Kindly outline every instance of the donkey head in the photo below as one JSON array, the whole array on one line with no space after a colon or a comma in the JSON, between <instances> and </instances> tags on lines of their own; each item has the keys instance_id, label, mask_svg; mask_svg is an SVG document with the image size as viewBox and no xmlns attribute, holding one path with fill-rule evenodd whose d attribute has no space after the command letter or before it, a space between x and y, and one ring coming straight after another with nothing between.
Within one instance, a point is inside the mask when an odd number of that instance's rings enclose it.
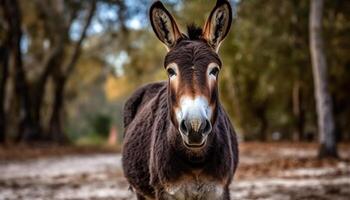
<instances>
[{"instance_id":1,"label":"donkey head","mask_svg":"<svg viewBox=\"0 0 350 200\"><path fill-rule=\"evenodd\" d=\"M191 149L197 149L205 146L208 136L211 132L212 126L216 121L218 100L218 77L221 67L221 62L217 53L220 45L223 40L228 33L231 25L232 17L231 7L228 1L224 0L218 0L215 7L211 12L205 24L203 29L193 26L189 26L187 35L181 33L173 17L159 0L151 6L150 13L151 23L154 31L159 40L165 44L168 50L164 63L164 66L168 74L168 102L170 115L173 124L179 131L185 146Z\"/></svg>"}]
</instances>

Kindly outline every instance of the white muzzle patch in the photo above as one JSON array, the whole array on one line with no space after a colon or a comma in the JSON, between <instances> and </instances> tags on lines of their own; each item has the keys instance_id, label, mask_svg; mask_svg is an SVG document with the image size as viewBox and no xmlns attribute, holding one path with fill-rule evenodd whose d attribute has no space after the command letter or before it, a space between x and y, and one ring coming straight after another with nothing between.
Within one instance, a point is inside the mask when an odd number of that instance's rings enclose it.
<instances>
[{"instance_id":1,"label":"white muzzle patch","mask_svg":"<svg viewBox=\"0 0 350 200\"><path fill-rule=\"evenodd\" d=\"M183 120L188 119L191 121L191 125L193 129L193 130L198 131L200 127L202 119L206 119L210 120L211 119L212 111L207 100L207 99L202 96L199 96L194 98L186 97L182 97L180 100L180 105L178 109L176 111L176 116L177 120L179 123Z\"/></svg>"}]
</instances>

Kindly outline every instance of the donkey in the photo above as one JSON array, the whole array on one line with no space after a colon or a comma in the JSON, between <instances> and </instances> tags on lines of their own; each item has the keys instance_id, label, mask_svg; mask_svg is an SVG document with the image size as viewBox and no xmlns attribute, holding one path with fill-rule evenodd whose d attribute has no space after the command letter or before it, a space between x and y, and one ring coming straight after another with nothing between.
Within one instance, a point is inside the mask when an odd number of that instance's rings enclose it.
<instances>
[{"instance_id":1,"label":"donkey","mask_svg":"<svg viewBox=\"0 0 350 200\"><path fill-rule=\"evenodd\" d=\"M230 200L229 187L238 163L238 146L235 132L226 113L220 103L218 91L218 79L222 64L218 55L219 46L229 31L232 20L232 11L229 2L225 0L218 0L205 24L203 29L193 26L189 26L187 35L181 33L174 19L160 1L156 1L150 8L150 20L154 31L159 40L164 43L168 50L164 63L164 67L168 75L168 81L152 83L138 89L127 101L124 107L124 127L125 125L122 159L124 173L131 187L136 193L138 199L179 200Z\"/></svg>"}]
</instances>

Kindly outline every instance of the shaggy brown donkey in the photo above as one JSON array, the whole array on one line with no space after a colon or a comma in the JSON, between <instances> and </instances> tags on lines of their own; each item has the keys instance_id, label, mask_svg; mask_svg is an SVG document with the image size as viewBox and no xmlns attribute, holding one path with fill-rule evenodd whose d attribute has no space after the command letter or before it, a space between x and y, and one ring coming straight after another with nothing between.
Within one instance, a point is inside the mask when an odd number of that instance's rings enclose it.
<instances>
[{"instance_id":1,"label":"shaggy brown donkey","mask_svg":"<svg viewBox=\"0 0 350 200\"><path fill-rule=\"evenodd\" d=\"M153 28L157 36L167 47L169 51L165 58L164 66L168 74L168 81L149 84L137 90L125 104L124 113L124 123L125 129L123 149L123 167L125 175L132 188L136 191L138 199L181 200L230 200L229 187L238 163L238 147L235 133L228 117L219 101L218 88L218 78L222 65L217 53L220 44L229 31L232 19L232 12L229 2L225 0L218 0L205 25L203 30L193 26L189 27L187 35L181 33L174 19L160 1L155 2L150 9L150 17Z\"/></svg>"}]
</instances>

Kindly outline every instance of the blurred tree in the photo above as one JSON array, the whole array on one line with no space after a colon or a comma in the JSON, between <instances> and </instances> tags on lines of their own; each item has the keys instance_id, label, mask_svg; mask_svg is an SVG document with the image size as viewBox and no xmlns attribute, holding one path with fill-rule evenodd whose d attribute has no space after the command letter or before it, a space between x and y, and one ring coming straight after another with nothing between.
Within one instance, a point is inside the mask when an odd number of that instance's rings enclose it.
<instances>
[{"instance_id":1,"label":"blurred tree","mask_svg":"<svg viewBox=\"0 0 350 200\"><path fill-rule=\"evenodd\" d=\"M282 131L282 137L300 139L306 138L305 132L316 132L316 121L312 82L312 73L310 65L308 31L309 2L303 1L285 1L277 3L273 1L252 1L247 0L239 2L237 10L237 18L233 26L232 32L223 44L222 53L225 67L223 72L221 89L225 91L223 97L225 103L238 126L245 136L254 138L258 135L262 135L265 124L263 115L266 115L268 124L267 131L271 133L275 131ZM349 36L343 34L349 31L349 24L346 20L349 16L349 2L343 1L328 1L325 20L327 24L326 29L327 44L330 63L332 63L330 68L333 73L331 85L333 95L339 96L344 95L344 82L350 83L338 72L346 73L346 65L350 57L345 55L349 50L346 46ZM341 117L338 113L337 120L342 119L343 127L345 126L346 117ZM336 101L342 105L342 110L349 108L346 104ZM340 111L343 115L348 112ZM342 43L338 40L343 37ZM254 9L254 15L250 14ZM347 128L341 128L345 132ZM262 112L259 107L264 109Z\"/></svg>"},{"instance_id":2,"label":"blurred tree","mask_svg":"<svg viewBox=\"0 0 350 200\"><path fill-rule=\"evenodd\" d=\"M329 79L329 86L328 88L332 96L335 126L336 139L341 140L345 139L350 140L350 105L348 102L349 97L347 92L350 81L349 77L350 71L350 30L350 1L325 1L325 7L323 17L323 38L325 38L324 44L326 51Z\"/></svg>"},{"instance_id":3,"label":"blurred tree","mask_svg":"<svg viewBox=\"0 0 350 200\"><path fill-rule=\"evenodd\" d=\"M0 59L2 67L2 68L0 76L0 143L4 143L6 138L6 123L5 104L4 106L5 101L5 97L6 91L5 91L8 75L8 52L6 46L6 44L0 44Z\"/></svg>"},{"instance_id":4,"label":"blurred tree","mask_svg":"<svg viewBox=\"0 0 350 200\"><path fill-rule=\"evenodd\" d=\"M87 18L80 35L79 38L74 47L71 57L68 59L67 64L55 69L53 74L54 86L54 99L53 103L52 112L49 124L49 129L50 137L52 137L54 141L62 141L62 142L66 141L65 135L62 128L62 113L64 106L64 97L65 87L68 79L75 68L76 64L81 53L82 44L86 36L87 29L89 27L96 8L96 1L94 0L91 2L91 6L87 16Z\"/></svg>"},{"instance_id":5,"label":"blurred tree","mask_svg":"<svg viewBox=\"0 0 350 200\"><path fill-rule=\"evenodd\" d=\"M315 90L315 95L317 106L318 122L319 140L320 144L319 157L338 157L337 153L335 133L335 128L333 114L333 107L332 103L331 96L328 89L328 73L326 57L322 32L324 1L322 0L312 0L310 7L310 24L309 28L310 36L310 48L312 60L312 65L314 78Z\"/></svg>"},{"instance_id":6,"label":"blurred tree","mask_svg":"<svg viewBox=\"0 0 350 200\"><path fill-rule=\"evenodd\" d=\"M18 132L17 136L19 141L28 141L41 139L57 141L66 141L65 137L61 127L61 117L57 117L62 114L65 82L73 70L80 55L82 44L86 36L87 29L90 24L96 8L96 0L84 2L74 2L58 0L46 1L21 2L21 6L25 7L23 25L21 21L21 10L16 1L3 1L2 6L4 10L4 18L8 20L9 34L11 38L10 46L6 48L13 52L13 62L11 62L15 70L15 78L16 92L11 94L17 97L20 101L20 115ZM43 126L41 116L44 107L43 100L46 95L49 77L53 77L53 83L55 96L51 111L51 121L49 126ZM70 32L74 23L87 9L88 13L84 15L87 19L76 42L70 37ZM21 26L25 27L25 32L22 34ZM44 127L48 128L47 134L44 134ZM15 119L16 113L10 113ZM38 12L32 12L34 8ZM21 62L25 59L25 63Z\"/></svg>"},{"instance_id":7,"label":"blurred tree","mask_svg":"<svg viewBox=\"0 0 350 200\"><path fill-rule=\"evenodd\" d=\"M237 12L238 17L234 23L232 32L222 48L222 55L226 64L223 73L222 88L225 92L224 101L241 131L248 137L258 137L265 140L270 138L270 133L276 130L294 130L297 138L301 139L304 131L303 123L305 116L304 107L307 102L298 97L302 92L312 90L307 84L311 76L305 69L308 60L307 43L307 3L299 1L286 1L278 3L271 1L247 1L239 2ZM282 137L290 137L284 133ZM255 9L254 16L250 13ZM268 16L276 16L272 18Z\"/></svg>"},{"instance_id":8,"label":"blurred tree","mask_svg":"<svg viewBox=\"0 0 350 200\"><path fill-rule=\"evenodd\" d=\"M84 4L80 4L72 2L66 2L59 0L55 0L51 1L36 1L33 7L38 8L38 15L44 20L40 20L43 24L43 30L47 37L46 41L44 37L39 40L36 37L38 30L36 26L29 34L33 34L34 38L33 47L35 48L35 42L41 42L40 46L42 51L38 54L38 50L32 49L34 56L42 54L39 64L39 71L41 71L32 85L32 112L34 120L37 123L36 128L36 137L28 136L25 132L19 131L19 139L25 141L32 140L37 140L37 137L58 142L66 142L66 137L62 130L61 119L65 81L73 70L77 60L79 58L81 45L86 35L86 30L90 23L96 7L96 1L94 0L87 2L92 5L87 17L86 25L84 26L80 36L72 49L71 56L67 58L67 47L71 46L71 41L69 36L69 32L74 21L79 13L80 9L84 9ZM51 115L51 119L48 128L48 133L44 135L43 132L41 122L42 103L45 96L46 87L49 76L53 76L54 90L54 100L52 104ZM49 50L45 46L45 42L49 44Z\"/></svg>"},{"instance_id":9,"label":"blurred tree","mask_svg":"<svg viewBox=\"0 0 350 200\"><path fill-rule=\"evenodd\" d=\"M10 52L10 58L12 62L15 72L15 90L20 103L20 108L19 123L18 128L19 132L25 136L25 139L35 136L37 125L35 121L33 120L31 102L29 91L28 84L23 65L21 50L21 40L23 34L21 28L21 21L22 15L18 5L18 1L10 1L4 0L2 5L4 10L4 16L8 23L9 37L9 44L8 48Z\"/></svg>"},{"instance_id":10,"label":"blurred tree","mask_svg":"<svg viewBox=\"0 0 350 200\"><path fill-rule=\"evenodd\" d=\"M8 29L7 31L5 27L7 22L1 21L1 25L0 27L1 33L5 33L0 35L0 63L1 67L0 80L0 143L4 143L6 139L6 122L5 105L6 87L8 76L8 66L9 54L8 50L9 42L9 38ZM5 11L5 5L4 7L5 1L1 0L0 3L2 10L1 12L2 16ZM3 15L2 18L4 18Z\"/></svg>"},{"instance_id":11,"label":"blurred tree","mask_svg":"<svg viewBox=\"0 0 350 200\"><path fill-rule=\"evenodd\" d=\"M8 50L9 44L9 38L10 36L7 30L7 34L3 35L1 35L0 52L0 60L1 64L0 65L2 66L0 76L0 143L4 143L6 139L6 120L5 107L5 103L6 87L8 76L8 68L9 54ZM4 0L1 0L1 4L3 9L6 7L2 6L5 4ZM3 13L6 11L4 10L1 12Z\"/></svg>"}]
</instances>

